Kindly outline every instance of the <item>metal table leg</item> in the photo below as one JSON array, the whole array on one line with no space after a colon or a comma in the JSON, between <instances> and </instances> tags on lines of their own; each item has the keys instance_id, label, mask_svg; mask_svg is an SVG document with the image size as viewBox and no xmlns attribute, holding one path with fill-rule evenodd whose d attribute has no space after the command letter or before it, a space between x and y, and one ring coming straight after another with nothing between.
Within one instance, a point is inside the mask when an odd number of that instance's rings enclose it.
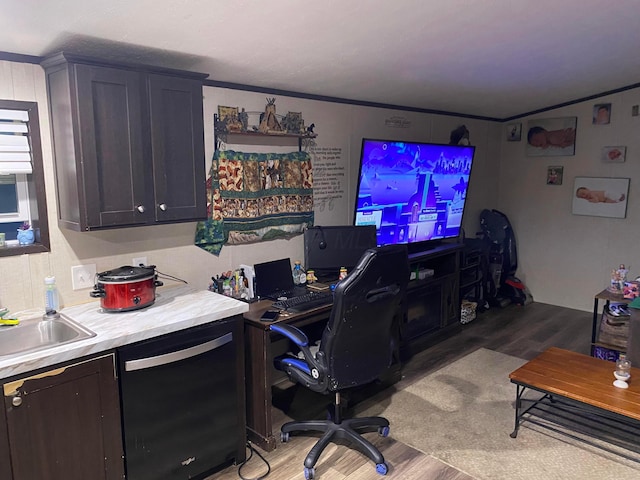
<instances>
[{"instance_id":1,"label":"metal table leg","mask_svg":"<svg viewBox=\"0 0 640 480\"><path fill-rule=\"evenodd\" d=\"M517 389L516 393L515 410L515 424L513 432L509 436L516 439L520 423L520 419L522 415L521 411L522 405L522 401L521 399L526 387L520 385L516 385L516 389Z\"/></svg>"}]
</instances>

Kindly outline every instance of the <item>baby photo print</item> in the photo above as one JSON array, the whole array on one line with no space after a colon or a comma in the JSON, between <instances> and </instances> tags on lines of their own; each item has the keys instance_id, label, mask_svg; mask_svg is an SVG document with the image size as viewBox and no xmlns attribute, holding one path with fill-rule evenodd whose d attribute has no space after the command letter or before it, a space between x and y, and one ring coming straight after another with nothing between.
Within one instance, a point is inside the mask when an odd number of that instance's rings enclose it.
<instances>
[{"instance_id":1,"label":"baby photo print","mask_svg":"<svg viewBox=\"0 0 640 480\"><path fill-rule=\"evenodd\" d=\"M574 187L572 191L572 213L578 215L599 216L603 217L626 218L627 203L630 178L624 178L576 177L574 181Z\"/></svg>"},{"instance_id":2,"label":"baby photo print","mask_svg":"<svg viewBox=\"0 0 640 480\"><path fill-rule=\"evenodd\" d=\"M569 156L575 154L575 146L577 117L563 117L565 118L542 119L533 119L528 121L527 128L527 135L526 154L529 156Z\"/></svg>"},{"instance_id":3,"label":"baby photo print","mask_svg":"<svg viewBox=\"0 0 640 480\"><path fill-rule=\"evenodd\" d=\"M625 161L626 151L626 146L606 146L602 148L601 158L603 162L608 163L622 163Z\"/></svg>"}]
</instances>

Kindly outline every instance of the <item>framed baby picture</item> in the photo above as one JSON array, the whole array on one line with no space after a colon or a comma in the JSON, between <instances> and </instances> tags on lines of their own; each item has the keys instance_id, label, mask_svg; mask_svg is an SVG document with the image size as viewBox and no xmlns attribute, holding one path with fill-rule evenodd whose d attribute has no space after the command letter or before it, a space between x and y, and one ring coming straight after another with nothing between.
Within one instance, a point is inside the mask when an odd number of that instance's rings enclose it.
<instances>
[{"instance_id":1,"label":"framed baby picture","mask_svg":"<svg viewBox=\"0 0 640 480\"><path fill-rule=\"evenodd\" d=\"M593 107L593 118L592 123L595 125L605 125L610 123L611 111L611 103L605 103L601 104L595 104Z\"/></svg>"},{"instance_id":2,"label":"framed baby picture","mask_svg":"<svg viewBox=\"0 0 640 480\"><path fill-rule=\"evenodd\" d=\"M596 216L618 218L625 218L626 215L630 178L625 178L574 177L574 187L572 191L572 213L578 215Z\"/></svg>"},{"instance_id":3,"label":"framed baby picture","mask_svg":"<svg viewBox=\"0 0 640 480\"><path fill-rule=\"evenodd\" d=\"M621 163L625 162L626 152L626 146L606 146L602 148L601 157L602 161L606 163Z\"/></svg>"},{"instance_id":4,"label":"framed baby picture","mask_svg":"<svg viewBox=\"0 0 640 480\"><path fill-rule=\"evenodd\" d=\"M576 135L577 117L565 117L563 118L556 118L534 119L528 121L527 128L527 137L526 152L527 156L570 156L575 154L575 143Z\"/></svg>"},{"instance_id":5,"label":"framed baby picture","mask_svg":"<svg viewBox=\"0 0 640 480\"><path fill-rule=\"evenodd\" d=\"M562 185L563 177L563 166L549 166L547 169L547 179L546 183L549 185Z\"/></svg>"},{"instance_id":6,"label":"framed baby picture","mask_svg":"<svg viewBox=\"0 0 640 480\"><path fill-rule=\"evenodd\" d=\"M507 141L520 141L521 139L522 123L511 123L506 126L506 137Z\"/></svg>"}]
</instances>

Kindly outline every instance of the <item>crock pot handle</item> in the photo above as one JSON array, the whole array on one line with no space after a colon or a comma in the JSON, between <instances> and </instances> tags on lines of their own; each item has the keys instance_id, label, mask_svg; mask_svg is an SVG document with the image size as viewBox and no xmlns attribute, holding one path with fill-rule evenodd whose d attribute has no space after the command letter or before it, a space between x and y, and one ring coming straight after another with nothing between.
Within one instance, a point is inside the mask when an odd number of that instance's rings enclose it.
<instances>
[{"instance_id":1,"label":"crock pot handle","mask_svg":"<svg viewBox=\"0 0 640 480\"><path fill-rule=\"evenodd\" d=\"M163 286L163 282L159 280L155 280L154 282L154 286L158 287L159 286Z\"/></svg>"},{"instance_id":2,"label":"crock pot handle","mask_svg":"<svg viewBox=\"0 0 640 480\"><path fill-rule=\"evenodd\" d=\"M102 289L96 287L93 291L90 292L90 296L94 298L104 298L106 295L105 291Z\"/></svg>"}]
</instances>

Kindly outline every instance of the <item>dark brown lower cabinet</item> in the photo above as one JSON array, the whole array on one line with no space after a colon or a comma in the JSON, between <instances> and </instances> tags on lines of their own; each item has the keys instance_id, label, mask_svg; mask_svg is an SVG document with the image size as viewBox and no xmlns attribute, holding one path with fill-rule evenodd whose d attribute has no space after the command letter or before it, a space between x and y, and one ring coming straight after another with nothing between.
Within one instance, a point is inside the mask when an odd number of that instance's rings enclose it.
<instances>
[{"instance_id":1,"label":"dark brown lower cabinet","mask_svg":"<svg viewBox=\"0 0 640 480\"><path fill-rule=\"evenodd\" d=\"M401 339L400 346L401 356L406 358L424 349L438 338L458 327L460 316L459 282L460 272L460 253L463 244L457 243L438 245L429 250L409 254L409 260L412 276L407 289L406 300L407 311L406 321L401 327Z\"/></svg>"},{"instance_id":2,"label":"dark brown lower cabinet","mask_svg":"<svg viewBox=\"0 0 640 480\"><path fill-rule=\"evenodd\" d=\"M104 356L3 383L4 410L0 420L0 430L6 420L6 429L0 431L0 478L16 480L112 480L124 478L123 455L118 387L114 364L114 354ZM5 473L6 440L3 436L5 430L8 434L8 446L11 469Z\"/></svg>"},{"instance_id":3,"label":"dark brown lower cabinet","mask_svg":"<svg viewBox=\"0 0 640 480\"><path fill-rule=\"evenodd\" d=\"M11 479L12 477L11 464L9 450L9 445L7 433L7 426L4 408L0 413L0 479Z\"/></svg>"}]
</instances>

